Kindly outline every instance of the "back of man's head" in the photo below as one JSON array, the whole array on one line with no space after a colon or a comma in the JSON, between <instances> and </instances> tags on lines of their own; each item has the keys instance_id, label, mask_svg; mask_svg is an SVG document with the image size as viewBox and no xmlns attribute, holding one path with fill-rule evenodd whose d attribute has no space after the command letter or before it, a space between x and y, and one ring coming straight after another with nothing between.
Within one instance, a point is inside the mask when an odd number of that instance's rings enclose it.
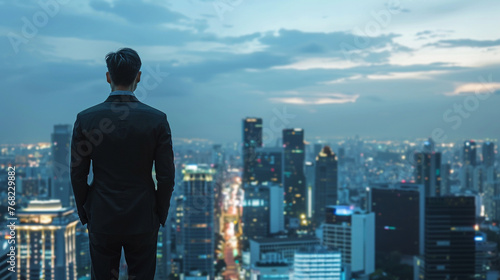
<instances>
[{"instance_id":1,"label":"back of man's head","mask_svg":"<svg viewBox=\"0 0 500 280\"><path fill-rule=\"evenodd\" d=\"M135 50L128 48L123 48L115 52L111 52L107 54L105 58L108 70L112 81L115 86L127 86L131 85L134 81L139 71L142 64L139 56Z\"/></svg>"}]
</instances>

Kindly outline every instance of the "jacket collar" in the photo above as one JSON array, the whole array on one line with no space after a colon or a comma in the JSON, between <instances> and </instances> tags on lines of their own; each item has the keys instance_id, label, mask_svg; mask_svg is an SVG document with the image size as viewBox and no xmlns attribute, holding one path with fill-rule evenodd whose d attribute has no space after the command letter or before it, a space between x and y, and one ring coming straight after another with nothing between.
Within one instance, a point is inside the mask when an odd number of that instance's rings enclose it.
<instances>
[{"instance_id":1,"label":"jacket collar","mask_svg":"<svg viewBox=\"0 0 500 280\"><path fill-rule=\"evenodd\" d=\"M107 102L139 102L139 101L135 96L131 95L111 95L104 101Z\"/></svg>"}]
</instances>

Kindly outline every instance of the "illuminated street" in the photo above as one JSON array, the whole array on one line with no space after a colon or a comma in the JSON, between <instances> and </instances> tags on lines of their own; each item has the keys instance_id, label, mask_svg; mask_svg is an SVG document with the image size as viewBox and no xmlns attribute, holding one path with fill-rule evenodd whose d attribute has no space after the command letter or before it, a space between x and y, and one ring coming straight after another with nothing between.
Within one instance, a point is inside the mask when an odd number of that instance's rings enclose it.
<instances>
[{"instance_id":1,"label":"illuminated street","mask_svg":"<svg viewBox=\"0 0 500 280\"><path fill-rule=\"evenodd\" d=\"M235 258L241 255L238 242L238 238L240 237L242 232L241 225L241 220L242 208L241 204L242 198L242 192L240 189L240 177L230 177L224 185L223 194L223 198L221 224L222 225L221 234L224 238L224 242L223 254L226 265L226 269L223 274L225 280L235 280L240 279L239 276L240 264L236 263Z\"/></svg>"}]
</instances>

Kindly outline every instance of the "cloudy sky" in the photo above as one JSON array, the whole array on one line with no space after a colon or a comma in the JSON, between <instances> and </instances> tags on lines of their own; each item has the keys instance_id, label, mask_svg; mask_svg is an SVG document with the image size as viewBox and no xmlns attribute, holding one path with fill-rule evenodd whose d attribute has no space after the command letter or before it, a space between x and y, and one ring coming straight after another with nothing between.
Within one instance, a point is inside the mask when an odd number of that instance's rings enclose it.
<instances>
[{"instance_id":1,"label":"cloudy sky","mask_svg":"<svg viewBox=\"0 0 500 280\"><path fill-rule=\"evenodd\" d=\"M498 25L499 1L442 0L438 1L400 1L265 0L118 0L96 1L56 0L0 0L0 41L1 77L0 143L30 143L49 140L54 124L73 124L78 112L105 100L110 91L105 79L104 55L121 47L131 47L137 50L143 61L143 79L136 93L140 100L167 113L175 138L202 138L224 143L241 140L241 120L248 116L263 117L267 144L273 143L285 127L302 127L309 141L334 137L354 136L382 138L413 138L434 136L439 142L467 138L500 138L500 29Z\"/></svg>"}]
</instances>

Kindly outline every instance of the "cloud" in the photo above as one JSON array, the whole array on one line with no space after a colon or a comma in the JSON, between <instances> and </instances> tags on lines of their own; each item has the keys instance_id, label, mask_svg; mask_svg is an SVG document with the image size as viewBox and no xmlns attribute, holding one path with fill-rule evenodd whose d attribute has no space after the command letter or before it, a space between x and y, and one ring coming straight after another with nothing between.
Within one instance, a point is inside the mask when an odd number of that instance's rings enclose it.
<instances>
[{"instance_id":1,"label":"cloud","mask_svg":"<svg viewBox=\"0 0 500 280\"><path fill-rule=\"evenodd\" d=\"M179 13L173 11L162 5L157 4L153 2L149 2L132 0L122 0L111 3L100 1L91 1L90 6L96 11L106 12L122 18L129 22L136 24L141 24L148 23L146 24L156 23L156 24L168 22L179 22L182 20L188 20L187 17Z\"/></svg>"},{"instance_id":2,"label":"cloud","mask_svg":"<svg viewBox=\"0 0 500 280\"><path fill-rule=\"evenodd\" d=\"M432 46L444 48L468 47L475 48L482 48L500 46L500 39L494 40L483 40L463 39L457 39L453 40L441 40L435 43L431 43L424 46Z\"/></svg>"},{"instance_id":3,"label":"cloud","mask_svg":"<svg viewBox=\"0 0 500 280\"><path fill-rule=\"evenodd\" d=\"M452 93L448 93L447 95L451 95L472 94L491 94L496 92L500 90L500 83L496 82L489 82L485 83L468 83L457 86L453 92Z\"/></svg>"},{"instance_id":4,"label":"cloud","mask_svg":"<svg viewBox=\"0 0 500 280\"><path fill-rule=\"evenodd\" d=\"M326 94L311 94L314 96L300 97L280 97L270 98L269 100L273 102L283 103L287 104L304 105L318 105L335 104L354 103L359 98L359 94L353 95L349 95L338 93L328 93Z\"/></svg>"}]
</instances>

